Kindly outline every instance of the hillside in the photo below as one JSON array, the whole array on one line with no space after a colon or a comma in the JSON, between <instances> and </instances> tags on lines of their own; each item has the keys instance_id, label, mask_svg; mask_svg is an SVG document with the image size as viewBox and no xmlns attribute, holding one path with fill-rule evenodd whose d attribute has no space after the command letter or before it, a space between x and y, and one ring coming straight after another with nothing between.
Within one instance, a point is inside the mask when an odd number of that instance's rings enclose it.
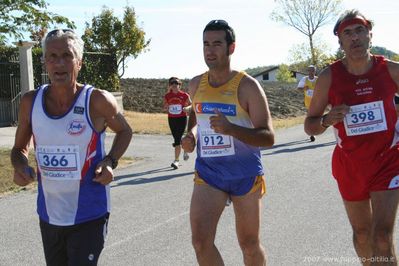
<instances>
[{"instance_id":1,"label":"hillside","mask_svg":"<svg viewBox=\"0 0 399 266\"><path fill-rule=\"evenodd\" d=\"M167 88L167 79L134 79L130 78L121 80L121 89L123 93L123 100L124 108L127 110L150 113L162 113L163 97ZM296 83L290 84L275 82L265 82L261 84L268 98L269 106L273 117L278 118L282 118L300 116L305 114L305 110L303 106L303 96L301 92L296 91ZM185 90L189 80L183 80L183 90Z\"/></svg>"}]
</instances>

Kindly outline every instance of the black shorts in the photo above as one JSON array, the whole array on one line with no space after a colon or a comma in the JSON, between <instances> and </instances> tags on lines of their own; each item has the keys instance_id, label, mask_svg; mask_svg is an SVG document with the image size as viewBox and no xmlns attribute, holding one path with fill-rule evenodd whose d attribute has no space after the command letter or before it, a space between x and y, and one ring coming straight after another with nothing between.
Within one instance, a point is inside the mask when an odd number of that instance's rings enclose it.
<instances>
[{"instance_id":1,"label":"black shorts","mask_svg":"<svg viewBox=\"0 0 399 266\"><path fill-rule=\"evenodd\" d=\"M98 219L80 224L69 226L60 226L52 225L41 220L40 221L40 227L46 262L47 266L70 266L77 265L81 266L90 265L97 265L100 254L104 246L104 241L106 236L109 214L106 215Z\"/></svg>"},{"instance_id":2,"label":"black shorts","mask_svg":"<svg viewBox=\"0 0 399 266\"><path fill-rule=\"evenodd\" d=\"M168 121L171 132L174 139L173 147L175 147L181 144L181 139L184 133L186 127L187 121L187 116L183 116L185 117L168 117Z\"/></svg>"}]
</instances>

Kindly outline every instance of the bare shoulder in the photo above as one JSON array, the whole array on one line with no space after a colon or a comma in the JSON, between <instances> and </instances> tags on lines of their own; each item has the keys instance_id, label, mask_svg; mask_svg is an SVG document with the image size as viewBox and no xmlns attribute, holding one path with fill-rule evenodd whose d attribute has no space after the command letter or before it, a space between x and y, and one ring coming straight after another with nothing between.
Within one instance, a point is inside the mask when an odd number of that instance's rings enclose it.
<instances>
[{"instance_id":1,"label":"bare shoulder","mask_svg":"<svg viewBox=\"0 0 399 266\"><path fill-rule=\"evenodd\" d=\"M316 83L316 86L319 87L326 89L330 89L329 88L331 84L332 77L331 76L331 70L330 66L328 66L322 70L318 76Z\"/></svg>"},{"instance_id":2,"label":"bare shoulder","mask_svg":"<svg viewBox=\"0 0 399 266\"><path fill-rule=\"evenodd\" d=\"M191 98L193 98L197 89L199 85L203 74L193 77L190 81L188 87L188 92Z\"/></svg>"},{"instance_id":3,"label":"bare shoulder","mask_svg":"<svg viewBox=\"0 0 399 266\"><path fill-rule=\"evenodd\" d=\"M29 91L23 94L21 100L22 101L33 101L34 98L37 92L36 90L32 90L30 91Z\"/></svg>"},{"instance_id":4,"label":"bare shoulder","mask_svg":"<svg viewBox=\"0 0 399 266\"><path fill-rule=\"evenodd\" d=\"M20 106L20 110L24 112L30 112L31 108L32 108L33 102L35 98L37 91L33 90L32 90L23 94L22 98L21 99Z\"/></svg>"},{"instance_id":5,"label":"bare shoulder","mask_svg":"<svg viewBox=\"0 0 399 266\"><path fill-rule=\"evenodd\" d=\"M90 100L91 112L92 115L103 114L113 115L117 113L118 111L118 107L117 102L114 96L109 92L105 90L95 88L92 92Z\"/></svg>"},{"instance_id":6,"label":"bare shoulder","mask_svg":"<svg viewBox=\"0 0 399 266\"><path fill-rule=\"evenodd\" d=\"M93 89L91 96L92 101L95 102L111 102L116 101L115 97L108 91L100 89L94 88L96 89Z\"/></svg>"},{"instance_id":7,"label":"bare shoulder","mask_svg":"<svg viewBox=\"0 0 399 266\"><path fill-rule=\"evenodd\" d=\"M259 81L254 78L246 73L245 74L240 83L239 89L240 93L240 94L245 91L245 94L259 94L259 93L263 95L265 94L263 89Z\"/></svg>"},{"instance_id":8,"label":"bare shoulder","mask_svg":"<svg viewBox=\"0 0 399 266\"><path fill-rule=\"evenodd\" d=\"M391 61L392 60L387 60L387 65L389 72L391 76L398 85L399 83L399 62Z\"/></svg>"}]
</instances>

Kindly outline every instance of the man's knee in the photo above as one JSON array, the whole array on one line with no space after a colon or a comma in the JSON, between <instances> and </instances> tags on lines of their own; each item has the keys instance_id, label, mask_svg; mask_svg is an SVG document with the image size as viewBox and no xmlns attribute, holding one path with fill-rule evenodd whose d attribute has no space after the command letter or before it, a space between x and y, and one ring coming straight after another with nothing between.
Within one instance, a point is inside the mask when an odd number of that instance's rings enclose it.
<instances>
[{"instance_id":1,"label":"man's knee","mask_svg":"<svg viewBox=\"0 0 399 266\"><path fill-rule=\"evenodd\" d=\"M370 238L370 229L368 228L353 228L353 238L355 243L359 245L364 245L369 244Z\"/></svg>"},{"instance_id":2,"label":"man's knee","mask_svg":"<svg viewBox=\"0 0 399 266\"><path fill-rule=\"evenodd\" d=\"M204 236L205 235L198 234L194 234L193 232L192 239L192 244L194 249L197 254L200 253L201 253L212 247L214 244L213 238Z\"/></svg>"},{"instance_id":3,"label":"man's knee","mask_svg":"<svg viewBox=\"0 0 399 266\"><path fill-rule=\"evenodd\" d=\"M252 256L252 255L256 254L261 250L261 246L260 242L259 237L255 236L256 237L247 237L240 239L239 240L239 244L244 255Z\"/></svg>"},{"instance_id":4,"label":"man's knee","mask_svg":"<svg viewBox=\"0 0 399 266\"><path fill-rule=\"evenodd\" d=\"M392 228L376 228L373 233L373 238L372 236L373 244L373 249L377 249L383 251L387 251L392 249L393 241L393 232Z\"/></svg>"}]
</instances>

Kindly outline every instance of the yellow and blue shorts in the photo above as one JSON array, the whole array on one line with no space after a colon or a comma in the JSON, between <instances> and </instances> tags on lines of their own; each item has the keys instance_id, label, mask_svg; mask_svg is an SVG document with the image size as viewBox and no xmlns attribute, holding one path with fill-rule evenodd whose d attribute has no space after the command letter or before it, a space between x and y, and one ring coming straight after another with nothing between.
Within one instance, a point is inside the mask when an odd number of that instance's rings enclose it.
<instances>
[{"instance_id":1,"label":"yellow and blue shorts","mask_svg":"<svg viewBox=\"0 0 399 266\"><path fill-rule=\"evenodd\" d=\"M263 175L256 176L248 178L225 180L218 178L212 178L200 177L196 170L194 179L194 183L198 185L208 185L217 189L225 192L233 196L240 196L253 193L261 189L261 195L263 196L266 192L266 184L265 179Z\"/></svg>"}]
</instances>

